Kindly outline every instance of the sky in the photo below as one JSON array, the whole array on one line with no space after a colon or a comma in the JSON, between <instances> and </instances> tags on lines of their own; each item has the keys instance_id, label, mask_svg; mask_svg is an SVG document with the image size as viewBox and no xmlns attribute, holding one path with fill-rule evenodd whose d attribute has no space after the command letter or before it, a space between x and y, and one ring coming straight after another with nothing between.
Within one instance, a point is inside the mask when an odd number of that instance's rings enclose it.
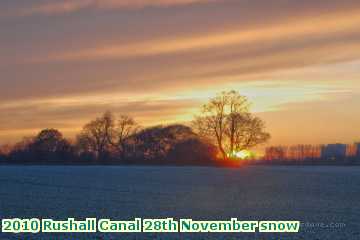
<instances>
[{"instance_id":1,"label":"sky","mask_svg":"<svg viewBox=\"0 0 360 240\"><path fill-rule=\"evenodd\" d=\"M207 100L221 91L235 89L250 99L252 112L262 118L272 136L269 145L287 145L301 143L319 144L337 142L349 143L360 140L360 82L360 1L354 0L199 0L1 0L0 8L0 144L15 142L25 136L33 135L43 128L56 128L62 131L66 137L73 138L88 121L111 109L115 115L126 114L131 116L144 126L182 122L189 122Z\"/></svg>"}]
</instances>

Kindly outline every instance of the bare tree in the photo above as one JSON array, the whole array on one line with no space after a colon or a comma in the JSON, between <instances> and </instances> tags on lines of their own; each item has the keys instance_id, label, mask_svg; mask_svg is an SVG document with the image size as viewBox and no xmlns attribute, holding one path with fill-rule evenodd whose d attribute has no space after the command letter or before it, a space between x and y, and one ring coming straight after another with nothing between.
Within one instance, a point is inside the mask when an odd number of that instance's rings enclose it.
<instances>
[{"instance_id":1,"label":"bare tree","mask_svg":"<svg viewBox=\"0 0 360 240\"><path fill-rule=\"evenodd\" d=\"M261 143L265 142L270 138L270 134L264 131L265 124L259 117L253 116L249 113L245 113L241 114L231 114L238 117L231 116L228 124L230 127L224 132L229 139L230 143L230 147L229 149L230 153L237 152L242 150L251 148Z\"/></svg>"},{"instance_id":2,"label":"bare tree","mask_svg":"<svg viewBox=\"0 0 360 240\"><path fill-rule=\"evenodd\" d=\"M220 150L223 159L226 159L228 154L232 154L239 151L252 147L267 141L270 137L270 135L264 131L265 125L263 121L257 117L252 116L249 112L249 103L247 98L234 91L220 93L206 104L202 107L201 115L196 117L193 123L196 129L200 135L214 141Z\"/></svg>"},{"instance_id":3,"label":"bare tree","mask_svg":"<svg viewBox=\"0 0 360 240\"><path fill-rule=\"evenodd\" d=\"M81 150L81 151L93 153L97 159L103 158L109 153L114 137L115 131L115 127L114 118L111 112L108 111L98 118L92 121L85 125L81 133L78 135L77 140L78 146Z\"/></svg>"},{"instance_id":4,"label":"bare tree","mask_svg":"<svg viewBox=\"0 0 360 240\"><path fill-rule=\"evenodd\" d=\"M126 146L127 146L131 136L135 134L139 131L140 127L136 121L132 118L128 116L124 115L121 115L118 120L113 141L112 140L112 145L115 146L120 155L121 158L124 158L126 154Z\"/></svg>"},{"instance_id":5,"label":"bare tree","mask_svg":"<svg viewBox=\"0 0 360 240\"><path fill-rule=\"evenodd\" d=\"M23 137L22 140L18 142L13 146L12 151L25 151L29 150L29 146L31 146L35 141L35 137L31 136L26 136L28 137Z\"/></svg>"},{"instance_id":6,"label":"bare tree","mask_svg":"<svg viewBox=\"0 0 360 240\"><path fill-rule=\"evenodd\" d=\"M3 144L5 145L0 145L0 155L9 155L13 148L12 146L8 144Z\"/></svg>"}]
</instances>

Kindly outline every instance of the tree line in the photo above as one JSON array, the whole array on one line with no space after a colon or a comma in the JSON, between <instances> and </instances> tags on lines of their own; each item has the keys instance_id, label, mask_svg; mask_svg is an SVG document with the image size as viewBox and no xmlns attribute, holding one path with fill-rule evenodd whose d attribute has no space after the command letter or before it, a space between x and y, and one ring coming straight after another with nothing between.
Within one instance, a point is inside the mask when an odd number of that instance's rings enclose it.
<instances>
[{"instance_id":1,"label":"tree line","mask_svg":"<svg viewBox=\"0 0 360 240\"><path fill-rule=\"evenodd\" d=\"M236 152L253 147L266 141L271 137L265 130L265 123L260 119L249 112L249 100L235 91L229 91L220 93L202 106L201 110L191 123L187 125L180 124L162 125L147 127L141 127L134 118L126 115L121 115L117 117L109 111L84 125L81 131L74 140L67 140L59 130L50 128L42 130L34 137L28 137L8 148L3 146L0 150L0 158L1 162L51 164L62 163L97 164L159 164L182 165L212 165L222 163L234 157Z\"/></svg>"}]
</instances>

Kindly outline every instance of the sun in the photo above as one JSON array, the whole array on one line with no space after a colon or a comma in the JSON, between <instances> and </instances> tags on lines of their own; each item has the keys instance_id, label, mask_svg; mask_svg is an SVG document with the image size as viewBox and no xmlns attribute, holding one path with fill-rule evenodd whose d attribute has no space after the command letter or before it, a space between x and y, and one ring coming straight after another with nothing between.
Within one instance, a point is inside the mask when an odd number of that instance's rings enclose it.
<instances>
[{"instance_id":1,"label":"sun","mask_svg":"<svg viewBox=\"0 0 360 240\"><path fill-rule=\"evenodd\" d=\"M250 158L254 155L253 154L251 151L247 150L243 150L239 151L233 151L233 153L227 155L231 158L236 159L240 159L242 160Z\"/></svg>"},{"instance_id":2,"label":"sun","mask_svg":"<svg viewBox=\"0 0 360 240\"><path fill-rule=\"evenodd\" d=\"M243 150L238 152L237 153L236 151L235 156L241 159L245 159L250 157L251 156L251 152L247 150Z\"/></svg>"}]
</instances>

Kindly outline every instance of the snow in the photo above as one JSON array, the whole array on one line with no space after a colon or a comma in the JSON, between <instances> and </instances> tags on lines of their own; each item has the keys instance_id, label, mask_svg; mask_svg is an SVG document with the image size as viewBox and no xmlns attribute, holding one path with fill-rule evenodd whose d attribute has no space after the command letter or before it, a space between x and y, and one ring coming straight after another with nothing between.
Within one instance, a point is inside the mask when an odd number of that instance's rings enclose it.
<instances>
[{"instance_id":1,"label":"snow","mask_svg":"<svg viewBox=\"0 0 360 240\"><path fill-rule=\"evenodd\" d=\"M131 167L109 166L0 166L0 218L50 218L62 220L72 217L83 219L87 217L108 218L115 220L130 220L136 217L147 218L191 218L195 220L228 220L233 217L243 220L299 220L304 224L297 234L233 233L226 234L214 233L187 234L183 233L169 234L160 233L150 234L139 233L119 234L102 233L88 234L26 234L20 235L0 233L0 239L62 239L335 239L360 239L360 167L294 166L290 167L276 166L260 166L244 167L237 169L197 167ZM330 223L339 223L342 226L330 227Z\"/></svg>"}]
</instances>

